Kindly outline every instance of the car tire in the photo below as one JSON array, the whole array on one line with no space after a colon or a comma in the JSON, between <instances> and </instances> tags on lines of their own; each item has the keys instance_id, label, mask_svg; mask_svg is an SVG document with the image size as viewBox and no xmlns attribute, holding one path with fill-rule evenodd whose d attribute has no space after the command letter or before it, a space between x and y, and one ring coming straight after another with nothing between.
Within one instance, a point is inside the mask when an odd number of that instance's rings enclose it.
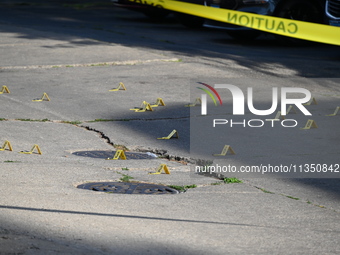
<instances>
[{"instance_id":1,"label":"car tire","mask_svg":"<svg viewBox=\"0 0 340 255\"><path fill-rule=\"evenodd\" d=\"M234 39L238 41L244 42L251 41L257 38L263 32L256 30L228 30L227 32L229 36L230 36Z\"/></svg>"},{"instance_id":2,"label":"car tire","mask_svg":"<svg viewBox=\"0 0 340 255\"><path fill-rule=\"evenodd\" d=\"M280 4L275 12L275 16L278 17L289 19L309 22L316 23L323 23L323 8L316 3L312 1L308 0L288 0L290 1L285 1ZM282 43L286 45L305 45L309 42L307 41L293 38L284 36L276 35L276 38Z\"/></svg>"},{"instance_id":3,"label":"car tire","mask_svg":"<svg viewBox=\"0 0 340 255\"><path fill-rule=\"evenodd\" d=\"M143 12L145 16L146 16L152 20L156 21L160 21L167 17L168 16L170 12L162 7L160 5L159 7L155 6L157 7L152 7L147 10Z\"/></svg>"},{"instance_id":4,"label":"car tire","mask_svg":"<svg viewBox=\"0 0 340 255\"><path fill-rule=\"evenodd\" d=\"M205 19L200 17L195 16L182 13L176 13L175 15L177 20L184 26L185 26L189 28L196 28L194 29L200 28L202 27Z\"/></svg>"}]
</instances>

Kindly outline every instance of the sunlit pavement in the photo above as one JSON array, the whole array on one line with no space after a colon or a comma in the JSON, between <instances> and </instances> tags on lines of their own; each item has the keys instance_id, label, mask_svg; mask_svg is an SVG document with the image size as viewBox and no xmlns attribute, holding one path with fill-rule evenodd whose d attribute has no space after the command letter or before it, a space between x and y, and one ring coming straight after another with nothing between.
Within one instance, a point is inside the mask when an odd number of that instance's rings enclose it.
<instances>
[{"instance_id":1,"label":"sunlit pavement","mask_svg":"<svg viewBox=\"0 0 340 255\"><path fill-rule=\"evenodd\" d=\"M228 155L226 161L236 165L261 163L262 158L270 158L272 164L289 164L295 160L312 159L336 163L339 157L339 116L325 118L339 103L340 89L336 82L327 86L307 82L312 78L338 78L340 53L337 47L322 45L303 47L281 47L269 35L263 36L253 43L238 44L221 31L204 29L195 31L184 28L171 16L162 22L151 22L141 14L113 7L109 1L103 1L87 6L59 1L26 3L6 0L0 7L0 56L0 89L5 85L11 92L0 94L0 146L6 141L10 141L13 151L7 146L0 154L1 195L0 212L0 254L278 254L339 254L339 179L278 179L274 176L259 178L240 177L241 183L227 183L222 178L235 177L226 175L219 178L193 174L190 153L190 108L184 106L192 101L189 87L195 79L247 78L266 81L260 88L268 88L278 79L290 86L294 77L306 80L306 86L318 100L318 105L309 107L319 128L307 133L280 131L275 135L261 131L245 136L240 132L229 138L236 153L235 157ZM127 180L132 181L177 186L182 192L175 195L116 194L77 189L80 184L99 181L112 182ZM107 155L113 156L119 148L143 155L144 159L104 160ZM144 100L152 104L162 97L166 106L153 107L153 111L137 112L130 110L141 105ZM149 174L156 172L163 163L168 167L170 174ZM36 143L42 151L40 156L35 149L31 155L18 152L30 150ZM171 139L157 139L168 135L177 129L179 137ZM112 91L121 81L125 84L126 90ZM31 101L42 97L45 92L51 101ZM301 126L306 119L298 115ZM101 157L86 157L94 152Z\"/></svg>"}]
</instances>

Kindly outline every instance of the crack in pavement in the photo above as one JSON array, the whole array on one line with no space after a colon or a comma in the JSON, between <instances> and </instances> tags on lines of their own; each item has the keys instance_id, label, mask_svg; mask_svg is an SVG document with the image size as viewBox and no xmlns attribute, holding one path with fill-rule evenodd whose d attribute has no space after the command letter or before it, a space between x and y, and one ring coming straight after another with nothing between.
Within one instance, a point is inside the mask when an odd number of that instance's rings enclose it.
<instances>
[{"instance_id":1,"label":"crack in pavement","mask_svg":"<svg viewBox=\"0 0 340 255\"><path fill-rule=\"evenodd\" d=\"M120 147L124 147L124 149L129 150L127 151L144 152L150 152L158 155L163 158L165 158L169 160L173 160L184 163L184 164L188 163L193 162L193 159L185 157L183 157L175 155L169 155L167 150L154 148L149 148L139 147L132 150L126 148L125 145L114 144L111 140L105 133L101 131L88 126L82 126L84 125L78 126L77 124L78 127L86 129L86 130L96 132L103 139L107 141L105 142L111 145L117 149Z\"/></svg>"},{"instance_id":2,"label":"crack in pavement","mask_svg":"<svg viewBox=\"0 0 340 255\"><path fill-rule=\"evenodd\" d=\"M143 64L155 62L181 62L181 59L177 58L171 58L169 59L160 59L140 60L116 61L112 62L99 62L93 63L75 64L71 64L41 65L16 66L10 66L0 67L0 70L19 69L47 69L56 68L77 67L85 67L106 66L115 66L134 65Z\"/></svg>"},{"instance_id":3,"label":"crack in pavement","mask_svg":"<svg viewBox=\"0 0 340 255\"><path fill-rule=\"evenodd\" d=\"M59 123L73 125L80 128L97 133L100 138L104 139L106 143L112 146L116 149L123 149L128 151L141 152L150 152L156 154L161 157L166 159L180 162L191 163L195 161L195 159L174 155L167 154L168 152L166 149L138 147L133 149L129 149L124 145L119 144L115 144L104 132L91 127L85 125L81 125L81 123L101 122L118 121L143 121L145 120L150 121L165 120L182 119L186 119L190 117L180 117L178 118L172 118L150 119L122 119L86 121L80 122L82 121L65 121L59 120L37 119L8 119L0 118L0 121L9 121L36 122L40 122Z\"/></svg>"}]
</instances>

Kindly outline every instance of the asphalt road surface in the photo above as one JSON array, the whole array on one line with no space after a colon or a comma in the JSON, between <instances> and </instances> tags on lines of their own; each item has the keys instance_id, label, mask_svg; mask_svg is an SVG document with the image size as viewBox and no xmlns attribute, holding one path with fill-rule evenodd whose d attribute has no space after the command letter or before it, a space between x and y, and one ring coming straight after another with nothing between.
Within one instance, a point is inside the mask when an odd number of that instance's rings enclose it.
<instances>
[{"instance_id":1,"label":"asphalt road surface","mask_svg":"<svg viewBox=\"0 0 340 255\"><path fill-rule=\"evenodd\" d=\"M271 34L264 34L254 41L238 42L229 37L225 31L205 28L193 30L180 25L172 14L161 21L152 21L141 13L115 7L111 1L37 1L5 1L0 1L0 89L6 86L11 92L0 94L0 146L7 140L13 146L12 152L7 144L0 154L0 254L281 254L339 254L340 190L339 173L340 115L330 116L340 104L340 47L314 43L301 46L283 46ZM230 94L219 90L225 108L215 108L209 97L208 117L237 122L236 127L225 125L212 129L200 114L201 107L184 107L201 96L197 81L212 84L235 83L244 93L249 86L254 88L255 108L270 109L271 88L300 87L307 89L318 102L305 107L313 114L308 117L298 111L285 116L297 121L298 125L292 129L279 126L250 127L263 119L273 119L277 111L268 116L254 116L247 108L243 118L232 116ZM130 181L129 192L136 187L135 182L169 185L182 191L175 195L120 194L77 189L77 185L100 181L111 182ZM302 175L279 173L255 175L225 172L203 175L194 172L196 165L206 166L227 165L237 168L255 166L289 167L298 171L304 170ZM221 153L224 145L230 145L236 153L214 158L213 164L196 155ZM129 109L139 108L144 100L152 104L162 97L166 106L153 107L153 111L137 112ZM125 149L128 160L105 160L120 149ZM164 164L169 168L171 174L149 175ZM314 120L318 128L302 129L309 118ZM31 149L36 143L43 153L22 154ZM171 139L156 139L168 136L173 130L178 130L178 137ZM40 97L46 92L51 101L31 101ZM108 91L118 87L119 82L123 82L127 90ZM319 173L305 170L319 167ZM247 127L241 126L242 119L246 119ZM213 113L214 108L222 111Z\"/></svg>"}]
</instances>

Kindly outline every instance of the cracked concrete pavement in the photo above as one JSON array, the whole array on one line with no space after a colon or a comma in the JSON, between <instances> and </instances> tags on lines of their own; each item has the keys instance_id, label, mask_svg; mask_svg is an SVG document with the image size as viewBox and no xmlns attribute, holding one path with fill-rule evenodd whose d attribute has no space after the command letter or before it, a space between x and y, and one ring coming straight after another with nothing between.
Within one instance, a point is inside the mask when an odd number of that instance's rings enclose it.
<instances>
[{"instance_id":1,"label":"cracked concrete pavement","mask_svg":"<svg viewBox=\"0 0 340 255\"><path fill-rule=\"evenodd\" d=\"M162 23L151 22L138 13L112 7L110 1L88 1L96 4L85 8L74 8L80 1L51 1L47 3L37 0L26 4L20 1L6 1L0 4L0 57L0 87L6 85L11 93L0 94L0 145L6 140L11 142L14 151L0 151L0 254L254 254L340 254L339 240L339 179L279 179L272 176L267 178L242 178L242 183L225 184L221 179L192 173L187 160L190 156L190 109L183 106L191 101L189 89L191 79L199 77L223 77L261 79L271 82L289 77L338 77L339 48L319 45L303 48L281 47L266 36L253 44L237 44L229 39L223 31L205 30L192 31L181 27L171 16ZM77 189L76 185L94 181L120 181L126 175L133 177L132 181L180 186L197 185L177 195L150 196L146 195L112 194ZM330 119L321 134L308 141L308 156L320 160L337 160L339 155L339 118ZM339 100L339 88L336 84L327 86L311 83L308 88L320 99L322 115L316 115L317 121L324 121L324 116ZM74 152L100 151L106 156L123 147L135 152L151 152L161 156L153 159L115 160L77 156ZM260 157L250 161L258 138L245 135L250 140L239 149L247 151L247 156L229 160L234 163L262 161ZM153 103L162 97L166 105L155 108L153 112L138 113L130 110L145 101ZM166 164L172 174L149 175L161 164ZM38 143L43 155L18 153L29 149ZM156 138L167 136L174 128L179 132L179 139L161 140ZM273 153L273 163L285 157L268 145L265 149ZM299 141L295 148L305 148L297 132L290 138ZM34 102L46 92L52 101ZM111 92L122 81L128 90ZM282 141L281 153L289 151L288 141ZM265 139L261 146L270 144L270 139ZM243 139L240 133L231 139ZM296 154L292 160L305 156ZM261 133L259 137L271 137Z\"/></svg>"}]
</instances>

